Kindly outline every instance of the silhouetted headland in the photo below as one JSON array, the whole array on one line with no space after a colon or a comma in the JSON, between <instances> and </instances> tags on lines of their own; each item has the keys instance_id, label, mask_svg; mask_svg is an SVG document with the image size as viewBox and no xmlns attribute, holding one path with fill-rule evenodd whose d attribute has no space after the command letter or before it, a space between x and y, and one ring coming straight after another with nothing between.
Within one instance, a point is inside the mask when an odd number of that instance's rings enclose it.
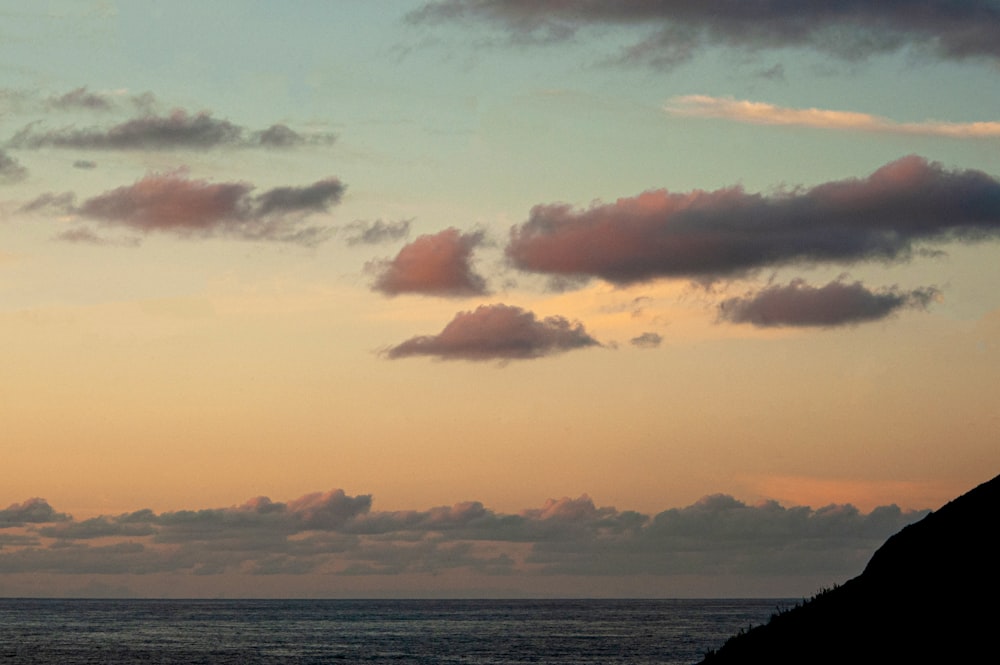
<instances>
[{"instance_id":1,"label":"silhouetted headland","mask_svg":"<svg viewBox=\"0 0 1000 665\"><path fill-rule=\"evenodd\" d=\"M998 520L1000 513L1000 476L995 477L892 536L874 554L862 574L791 609L776 613L766 625L755 627L730 639L719 650L706 654L705 665L761 663L775 664L856 663L927 663L994 662L998 657L995 643L1000 595L1000 554Z\"/></svg>"}]
</instances>

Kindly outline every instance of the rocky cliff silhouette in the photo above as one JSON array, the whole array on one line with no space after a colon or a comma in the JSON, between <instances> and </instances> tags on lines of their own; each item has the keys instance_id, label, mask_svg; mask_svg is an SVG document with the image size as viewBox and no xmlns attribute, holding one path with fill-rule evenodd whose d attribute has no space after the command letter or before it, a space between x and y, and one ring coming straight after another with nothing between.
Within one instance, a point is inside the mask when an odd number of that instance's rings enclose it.
<instances>
[{"instance_id":1,"label":"rocky cliff silhouette","mask_svg":"<svg viewBox=\"0 0 1000 665\"><path fill-rule=\"evenodd\" d=\"M731 638L718 651L705 655L704 665L728 665L733 663L806 664L999 662L994 639L1000 627L1000 475L995 477L892 536L874 554L862 574L794 608L774 615L768 623Z\"/></svg>"}]
</instances>

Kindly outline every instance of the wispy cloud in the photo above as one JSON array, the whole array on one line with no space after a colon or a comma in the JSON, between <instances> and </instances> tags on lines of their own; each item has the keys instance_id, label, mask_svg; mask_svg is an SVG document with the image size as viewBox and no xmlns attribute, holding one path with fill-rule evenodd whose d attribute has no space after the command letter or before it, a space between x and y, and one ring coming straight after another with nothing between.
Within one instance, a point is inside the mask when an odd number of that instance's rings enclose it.
<instances>
[{"instance_id":1,"label":"wispy cloud","mask_svg":"<svg viewBox=\"0 0 1000 665\"><path fill-rule=\"evenodd\" d=\"M484 236L481 232L463 233L453 227L431 235L423 235L401 249L394 259L370 262L367 269L376 275L373 288L387 295L393 296L407 293L451 297L460 297L486 294L487 290L485 279L474 271L471 262L473 250L483 242Z\"/></svg>"},{"instance_id":2,"label":"wispy cloud","mask_svg":"<svg viewBox=\"0 0 1000 665\"><path fill-rule=\"evenodd\" d=\"M105 94L90 92L86 86L75 89L61 95L50 97L46 103L52 108L61 110L82 109L98 111L109 111L115 109L115 102L114 97Z\"/></svg>"},{"instance_id":3,"label":"wispy cloud","mask_svg":"<svg viewBox=\"0 0 1000 665\"><path fill-rule=\"evenodd\" d=\"M1000 6L990 0L951 1L947 0L915 0L908 2L862 2L832 3L825 0L800 0L796 2L766 2L754 0L724 4L683 0L623 0L611 3L594 0L442 0L427 3L409 16L412 22L475 20L496 24L517 36L521 40L568 40L584 27L618 25L637 30L639 39L627 47L618 60L668 68L691 59L698 50L713 45L749 51L790 48L809 48L847 60L857 60L878 54L908 49L947 59L983 58L1000 61Z\"/></svg>"},{"instance_id":4,"label":"wispy cloud","mask_svg":"<svg viewBox=\"0 0 1000 665\"><path fill-rule=\"evenodd\" d=\"M9 184L19 182L25 179L28 174L28 170L16 159L0 149L0 183Z\"/></svg>"},{"instance_id":5,"label":"wispy cloud","mask_svg":"<svg viewBox=\"0 0 1000 665\"><path fill-rule=\"evenodd\" d=\"M663 340L662 336L660 334L653 332L645 332L640 335L630 339L630 344L639 348L647 349L659 347Z\"/></svg>"},{"instance_id":6,"label":"wispy cloud","mask_svg":"<svg viewBox=\"0 0 1000 665\"><path fill-rule=\"evenodd\" d=\"M53 212L89 219L105 225L122 227L145 234L159 232L183 236L224 236L252 240L277 241L311 245L321 242L333 232L331 227L305 224L309 215L326 212L341 199L345 187L337 178L330 178L302 187L278 187L253 195L254 186L244 183L217 183L186 178L181 173L150 174L131 185L120 187L88 199L77 205L73 193L46 193L22 206L21 212ZM86 238L85 232L69 238L79 241Z\"/></svg>"},{"instance_id":7,"label":"wispy cloud","mask_svg":"<svg viewBox=\"0 0 1000 665\"><path fill-rule=\"evenodd\" d=\"M43 131L38 122L28 125L8 141L8 147L24 149L57 148L103 150L136 150L211 149L225 147L250 148L286 148L310 144L330 144L336 138L331 134L300 134L282 124L276 124L259 131L253 131L224 119L216 119L208 111L191 114L181 109L177 109L164 116L148 114L105 128L94 127L79 129L71 127Z\"/></svg>"},{"instance_id":8,"label":"wispy cloud","mask_svg":"<svg viewBox=\"0 0 1000 665\"><path fill-rule=\"evenodd\" d=\"M855 112L812 108L802 109L776 106L768 103L700 95L688 95L671 98L665 107L666 112L676 116L725 119L737 122L766 125L795 126L851 131L888 133L968 139L1000 138L1000 122L992 121L959 123L927 120L922 122L901 123L883 117Z\"/></svg>"},{"instance_id":9,"label":"wispy cloud","mask_svg":"<svg viewBox=\"0 0 1000 665\"><path fill-rule=\"evenodd\" d=\"M746 193L741 187L680 193L658 190L577 211L565 203L534 206L527 221L513 228L506 252L513 264L523 270L567 277L599 277L615 284L635 283L666 277L681 277L712 280L742 275L758 269L805 262L842 264L909 259L918 245L953 241L980 242L1000 237L1000 180L976 170L946 170L941 164L910 156L885 165L866 178L842 180L768 195Z\"/></svg>"},{"instance_id":10,"label":"wispy cloud","mask_svg":"<svg viewBox=\"0 0 1000 665\"><path fill-rule=\"evenodd\" d=\"M747 323L760 327L801 326L828 327L848 325L885 318L903 309L924 309L941 294L934 286L906 292L894 287L872 291L859 282L847 283L837 280L820 287L811 286L802 280L795 280L786 285L773 285L745 296L726 299L719 306L719 319L734 323Z\"/></svg>"},{"instance_id":11,"label":"wispy cloud","mask_svg":"<svg viewBox=\"0 0 1000 665\"><path fill-rule=\"evenodd\" d=\"M361 245L373 245L402 239L408 237L413 219L408 219L393 221L386 221L380 219L373 221L357 220L343 227L343 231L347 233L346 240L347 244L352 246Z\"/></svg>"},{"instance_id":12,"label":"wispy cloud","mask_svg":"<svg viewBox=\"0 0 1000 665\"><path fill-rule=\"evenodd\" d=\"M582 324L557 316L538 319L533 312L502 304L482 305L473 311L460 312L439 334L415 337L387 350L386 356L393 359L415 356L432 356L443 360L502 361L539 358L581 348L600 346L599 342L588 334Z\"/></svg>"}]
</instances>

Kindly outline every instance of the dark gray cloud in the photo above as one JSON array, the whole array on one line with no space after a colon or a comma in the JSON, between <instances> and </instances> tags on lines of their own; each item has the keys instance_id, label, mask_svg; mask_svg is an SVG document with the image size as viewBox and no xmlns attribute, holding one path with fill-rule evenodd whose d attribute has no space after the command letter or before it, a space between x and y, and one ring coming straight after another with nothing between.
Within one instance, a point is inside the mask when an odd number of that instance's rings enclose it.
<instances>
[{"instance_id":1,"label":"dark gray cloud","mask_svg":"<svg viewBox=\"0 0 1000 665\"><path fill-rule=\"evenodd\" d=\"M24 149L55 148L102 150L144 150L209 149L225 147L254 148L285 148L308 144L329 144L335 140L332 134L302 135L279 123L263 131L252 132L227 120L214 118L209 112L189 113L179 108L164 116L147 114L107 128L63 128L52 130L41 130L38 123L31 123L10 139L7 146Z\"/></svg>"},{"instance_id":2,"label":"dark gray cloud","mask_svg":"<svg viewBox=\"0 0 1000 665\"><path fill-rule=\"evenodd\" d=\"M628 343L641 349L654 349L663 343L663 335L651 332L646 332L629 340Z\"/></svg>"},{"instance_id":3,"label":"dark gray cloud","mask_svg":"<svg viewBox=\"0 0 1000 665\"><path fill-rule=\"evenodd\" d=\"M461 297L486 294L487 290L485 279L476 273L471 264L472 254L475 248L483 242L484 236L481 232L463 233L453 227L435 234L421 236L401 249L397 256L391 260L374 261L368 264L367 269L376 275L373 288L387 295L392 296L408 293L449 297Z\"/></svg>"},{"instance_id":4,"label":"dark gray cloud","mask_svg":"<svg viewBox=\"0 0 1000 665\"><path fill-rule=\"evenodd\" d=\"M156 532L155 527L150 523L141 523L124 521L105 516L79 521L68 520L37 529L37 533L42 536L62 539L77 540L83 540L116 536L135 537L152 535Z\"/></svg>"},{"instance_id":5,"label":"dark gray cloud","mask_svg":"<svg viewBox=\"0 0 1000 665\"><path fill-rule=\"evenodd\" d=\"M837 280L820 287L810 286L802 280L794 280L786 285L772 285L746 296L725 299L719 306L719 320L735 323L747 323L760 327L800 326L829 327L855 324L885 318L903 309L925 309L941 292L931 286L906 292L894 287L877 290L869 289L859 282L847 283Z\"/></svg>"},{"instance_id":6,"label":"dark gray cloud","mask_svg":"<svg viewBox=\"0 0 1000 665\"><path fill-rule=\"evenodd\" d=\"M498 513L475 501L423 510L373 512L369 495L350 496L339 489L278 503L261 496L239 506L158 513L149 510L77 521L53 510L43 499L33 499L0 512L0 573L49 572L63 574L169 574L214 575L231 572L253 575L282 574L388 575L462 570L477 574L672 575L749 575L826 574L842 577L858 573L873 550L886 538L927 512L905 512L894 506L882 506L865 515L851 505L785 508L773 501L751 506L723 494L708 496L691 505L650 515L595 504L589 497L550 499L543 506L509 514Z\"/></svg>"},{"instance_id":7,"label":"dark gray cloud","mask_svg":"<svg viewBox=\"0 0 1000 665\"><path fill-rule=\"evenodd\" d=\"M35 497L20 503L13 504L4 509L0 510L0 527L12 526L35 523L59 522L70 519L67 515L55 511L45 499Z\"/></svg>"},{"instance_id":8,"label":"dark gray cloud","mask_svg":"<svg viewBox=\"0 0 1000 665\"><path fill-rule=\"evenodd\" d=\"M294 212L326 212L331 205L339 202L345 189L344 185L338 180L334 178L329 178L304 187L280 187L269 190L256 197L254 204L253 215L258 217L276 214L284 214Z\"/></svg>"},{"instance_id":9,"label":"dark gray cloud","mask_svg":"<svg viewBox=\"0 0 1000 665\"><path fill-rule=\"evenodd\" d=\"M90 160L75 160L73 163L73 167L78 169L89 170L97 168L97 162Z\"/></svg>"},{"instance_id":10,"label":"dark gray cloud","mask_svg":"<svg viewBox=\"0 0 1000 665\"><path fill-rule=\"evenodd\" d=\"M653 332L645 332L640 335L629 340L631 345L641 348L656 348L662 343L663 339L660 334Z\"/></svg>"},{"instance_id":11,"label":"dark gray cloud","mask_svg":"<svg viewBox=\"0 0 1000 665\"><path fill-rule=\"evenodd\" d=\"M622 61L669 67L689 60L701 48L714 45L749 51L806 47L847 60L856 60L879 54L908 49L947 59L981 58L1000 61L1000 6L994 0L888 0L880 2L809 0L733 0L722 2L702 2L687 0L621 0L614 2L599 0L442 0L427 3L408 17L414 22L477 20L492 23L512 33L518 41L548 41L568 39L585 27L622 26L637 30L637 39L619 56Z\"/></svg>"},{"instance_id":12,"label":"dark gray cloud","mask_svg":"<svg viewBox=\"0 0 1000 665\"><path fill-rule=\"evenodd\" d=\"M162 232L185 236L224 236L253 240L289 242L313 246L327 238L333 231L332 227L309 225L305 221L310 214L325 213L341 200L345 187L337 178L328 178L303 187L278 187L253 195L254 186L244 183L217 183L189 179L180 174L150 174L133 184L114 189L76 204L73 193L43 194L20 208L20 212L45 212L74 215L107 225L124 227L141 233ZM87 231L77 231L65 239L84 241L91 239Z\"/></svg>"},{"instance_id":13,"label":"dark gray cloud","mask_svg":"<svg viewBox=\"0 0 1000 665\"><path fill-rule=\"evenodd\" d=\"M380 219L373 221L357 220L342 228L347 234L346 240L347 244L352 246L361 245L372 245L399 240L408 237L413 219L408 219L393 221L384 221Z\"/></svg>"},{"instance_id":14,"label":"dark gray cloud","mask_svg":"<svg viewBox=\"0 0 1000 665\"><path fill-rule=\"evenodd\" d=\"M6 184L10 184L22 181L28 176L28 170L23 166L16 159L0 149L0 183Z\"/></svg>"},{"instance_id":15,"label":"dark gray cloud","mask_svg":"<svg viewBox=\"0 0 1000 665\"><path fill-rule=\"evenodd\" d=\"M866 178L835 181L767 196L747 193L741 187L682 193L659 190L578 211L567 204L537 205L526 222L512 229L506 254L514 265L523 270L568 277L599 277L617 284L629 284L665 277L682 277L709 280L740 276L758 269L798 263L852 264L857 262L907 260L920 245L953 241L980 242L1000 237L1000 180L976 170L949 170L914 155L885 165Z\"/></svg>"},{"instance_id":16,"label":"dark gray cloud","mask_svg":"<svg viewBox=\"0 0 1000 665\"><path fill-rule=\"evenodd\" d=\"M386 351L387 357L393 359L415 356L430 356L445 360L490 361L497 360L502 361L539 358L571 350L601 345L598 341L589 335L581 324L556 316L537 319L533 312L502 304L480 306L476 310L458 313L439 334L414 337Z\"/></svg>"}]
</instances>

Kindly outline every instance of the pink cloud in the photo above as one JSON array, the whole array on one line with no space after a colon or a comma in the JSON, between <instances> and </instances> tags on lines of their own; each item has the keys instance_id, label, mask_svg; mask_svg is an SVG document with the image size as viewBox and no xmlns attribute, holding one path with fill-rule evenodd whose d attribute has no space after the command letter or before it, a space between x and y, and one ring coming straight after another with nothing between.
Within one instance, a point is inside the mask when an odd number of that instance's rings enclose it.
<instances>
[{"instance_id":1,"label":"pink cloud","mask_svg":"<svg viewBox=\"0 0 1000 665\"><path fill-rule=\"evenodd\" d=\"M556 316L538 320L534 313L514 306L497 304L480 306L474 311L459 312L439 334L415 337L389 349L385 355L393 359L414 356L431 356L446 360L456 359L475 361L508 360L537 358L585 347L600 346L599 342L589 335L581 324Z\"/></svg>"},{"instance_id":2,"label":"pink cloud","mask_svg":"<svg viewBox=\"0 0 1000 665\"><path fill-rule=\"evenodd\" d=\"M106 222L117 223L142 231L161 230L186 232L211 230L241 216L241 206L253 187L242 183L213 184L202 180L190 180L174 174L158 175L154 174L145 177L132 185L120 187L87 200L78 208L81 215Z\"/></svg>"},{"instance_id":3,"label":"pink cloud","mask_svg":"<svg viewBox=\"0 0 1000 665\"><path fill-rule=\"evenodd\" d=\"M900 123L885 118L864 113L813 108L801 109L782 107L767 103L699 95L674 97L666 107L667 112L677 116L725 119L754 124L812 127L822 129L829 129L975 139L1000 137L1000 122L990 121L960 123L935 121Z\"/></svg>"},{"instance_id":4,"label":"pink cloud","mask_svg":"<svg viewBox=\"0 0 1000 665\"><path fill-rule=\"evenodd\" d=\"M580 210L564 204L534 206L527 221L512 229L506 252L513 264L523 270L575 278L598 277L620 285L668 277L715 279L744 274L762 268L805 262L846 263L908 259L917 243L959 241L976 242L1000 237L1000 180L975 170L952 171L913 155L885 165L866 178L828 182L809 189L797 189L772 195L750 194L739 187L682 193L657 190Z\"/></svg>"},{"instance_id":5,"label":"pink cloud","mask_svg":"<svg viewBox=\"0 0 1000 665\"><path fill-rule=\"evenodd\" d=\"M105 224L124 226L143 233L164 232L188 236L221 235L256 240L267 240L313 244L333 233L331 228L303 225L304 216L325 212L340 200L345 187L337 178L328 178L304 187L277 187L252 196L253 186L246 183L218 183L189 179L178 173L148 175L131 185L120 187L86 200L78 207L72 207L72 195L43 195L23 209L44 209L58 203L69 211Z\"/></svg>"},{"instance_id":6,"label":"pink cloud","mask_svg":"<svg viewBox=\"0 0 1000 665\"><path fill-rule=\"evenodd\" d=\"M474 248L483 241L482 233L462 233L453 227L435 234L421 236L401 249L395 258L390 261L379 261L368 265L377 275L373 288L387 295L393 296L405 293L457 297L483 294L487 292L485 280L472 269L471 260Z\"/></svg>"}]
</instances>

